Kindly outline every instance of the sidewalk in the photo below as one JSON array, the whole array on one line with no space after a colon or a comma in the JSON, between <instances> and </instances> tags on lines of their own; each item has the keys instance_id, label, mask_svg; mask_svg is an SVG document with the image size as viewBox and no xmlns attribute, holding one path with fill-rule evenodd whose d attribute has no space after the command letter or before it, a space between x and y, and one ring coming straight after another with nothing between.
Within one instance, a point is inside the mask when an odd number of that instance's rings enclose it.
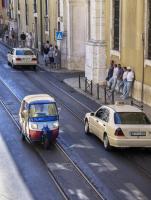
<instances>
[{"instance_id":1,"label":"sidewalk","mask_svg":"<svg viewBox=\"0 0 151 200\"><path fill-rule=\"evenodd\" d=\"M97 103L101 105L102 104L104 104L104 88L100 86L99 87L99 99L98 96L98 89L95 84L93 87L92 95L90 89L91 88L87 88L87 92L85 92L85 77L83 76L80 77L80 85L79 82L79 76L75 77L64 79L64 83L68 85L73 88L80 93L81 93ZM80 71L64 69L65 68L57 69L51 68L49 64L46 67L45 65L43 57L39 51L38 54L38 67L43 70L47 71L50 73L57 73L72 74L76 74L75 72L79 72L80 75ZM151 107L147 105L143 104L143 110L149 117L151 120ZM114 101L124 101L120 98L120 96L122 94L117 94L115 91L114 96ZM107 97L107 101L110 105L111 103L111 93L108 93ZM124 100L127 104L131 104L131 98ZM0 42L1 44L7 46L5 47L10 48L8 45L1 41ZM139 102L136 103L139 104ZM82 75L82 72L81 73Z\"/></svg>"}]
</instances>

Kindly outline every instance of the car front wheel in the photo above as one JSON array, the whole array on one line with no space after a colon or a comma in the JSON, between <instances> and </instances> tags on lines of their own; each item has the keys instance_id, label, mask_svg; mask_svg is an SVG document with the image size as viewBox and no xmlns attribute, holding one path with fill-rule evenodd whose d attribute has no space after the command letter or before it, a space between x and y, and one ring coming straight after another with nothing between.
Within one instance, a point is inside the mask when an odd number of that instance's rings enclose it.
<instances>
[{"instance_id":1,"label":"car front wheel","mask_svg":"<svg viewBox=\"0 0 151 200\"><path fill-rule=\"evenodd\" d=\"M85 134L88 134L86 135L90 134L88 121L86 121L85 124Z\"/></svg>"},{"instance_id":2,"label":"car front wheel","mask_svg":"<svg viewBox=\"0 0 151 200\"><path fill-rule=\"evenodd\" d=\"M105 150L109 151L111 148L107 134L105 133L103 141L104 146Z\"/></svg>"}]
</instances>

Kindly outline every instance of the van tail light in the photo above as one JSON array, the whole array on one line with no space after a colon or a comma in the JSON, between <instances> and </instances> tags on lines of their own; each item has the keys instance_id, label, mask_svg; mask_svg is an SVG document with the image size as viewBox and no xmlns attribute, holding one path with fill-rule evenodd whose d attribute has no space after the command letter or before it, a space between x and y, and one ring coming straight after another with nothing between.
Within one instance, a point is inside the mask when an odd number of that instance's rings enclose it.
<instances>
[{"instance_id":1,"label":"van tail light","mask_svg":"<svg viewBox=\"0 0 151 200\"><path fill-rule=\"evenodd\" d=\"M121 128L117 128L115 132L115 136L124 136L124 134Z\"/></svg>"},{"instance_id":2,"label":"van tail light","mask_svg":"<svg viewBox=\"0 0 151 200\"><path fill-rule=\"evenodd\" d=\"M16 61L21 61L21 58L16 58Z\"/></svg>"},{"instance_id":3,"label":"van tail light","mask_svg":"<svg viewBox=\"0 0 151 200\"><path fill-rule=\"evenodd\" d=\"M37 61L37 58L32 58L32 61Z\"/></svg>"}]
</instances>

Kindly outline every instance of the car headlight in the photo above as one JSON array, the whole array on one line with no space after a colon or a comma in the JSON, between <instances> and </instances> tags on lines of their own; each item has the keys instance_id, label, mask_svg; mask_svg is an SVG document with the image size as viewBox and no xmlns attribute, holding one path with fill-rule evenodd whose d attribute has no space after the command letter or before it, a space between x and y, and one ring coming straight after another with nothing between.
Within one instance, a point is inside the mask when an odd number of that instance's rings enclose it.
<instances>
[{"instance_id":1,"label":"car headlight","mask_svg":"<svg viewBox=\"0 0 151 200\"><path fill-rule=\"evenodd\" d=\"M36 124L31 124L31 128L34 129L38 129L38 125Z\"/></svg>"},{"instance_id":2,"label":"car headlight","mask_svg":"<svg viewBox=\"0 0 151 200\"><path fill-rule=\"evenodd\" d=\"M54 127L52 128L58 128L59 126L59 124L57 120L56 122L54 122L52 126Z\"/></svg>"}]
</instances>

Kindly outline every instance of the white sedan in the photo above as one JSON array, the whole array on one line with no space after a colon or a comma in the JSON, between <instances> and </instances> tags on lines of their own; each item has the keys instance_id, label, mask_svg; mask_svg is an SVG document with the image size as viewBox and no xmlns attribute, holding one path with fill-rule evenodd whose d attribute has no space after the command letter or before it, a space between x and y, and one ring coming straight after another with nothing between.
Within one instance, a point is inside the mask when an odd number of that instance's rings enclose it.
<instances>
[{"instance_id":1,"label":"white sedan","mask_svg":"<svg viewBox=\"0 0 151 200\"><path fill-rule=\"evenodd\" d=\"M13 48L12 50L8 52L7 56L8 62L9 65L10 63L12 67L15 68L15 66L32 66L36 71L37 62L37 58L33 51L31 49L27 48Z\"/></svg>"},{"instance_id":2,"label":"white sedan","mask_svg":"<svg viewBox=\"0 0 151 200\"><path fill-rule=\"evenodd\" d=\"M95 134L98 138L102 140L104 144L104 148L107 150L111 149L111 147L151 147L151 122L146 115L146 114L139 109L133 106L129 105L120 104L117 104L113 105L107 105L102 106L95 112L87 113L84 120L85 124L85 133L87 134L91 133Z\"/></svg>"}]
</instances>

